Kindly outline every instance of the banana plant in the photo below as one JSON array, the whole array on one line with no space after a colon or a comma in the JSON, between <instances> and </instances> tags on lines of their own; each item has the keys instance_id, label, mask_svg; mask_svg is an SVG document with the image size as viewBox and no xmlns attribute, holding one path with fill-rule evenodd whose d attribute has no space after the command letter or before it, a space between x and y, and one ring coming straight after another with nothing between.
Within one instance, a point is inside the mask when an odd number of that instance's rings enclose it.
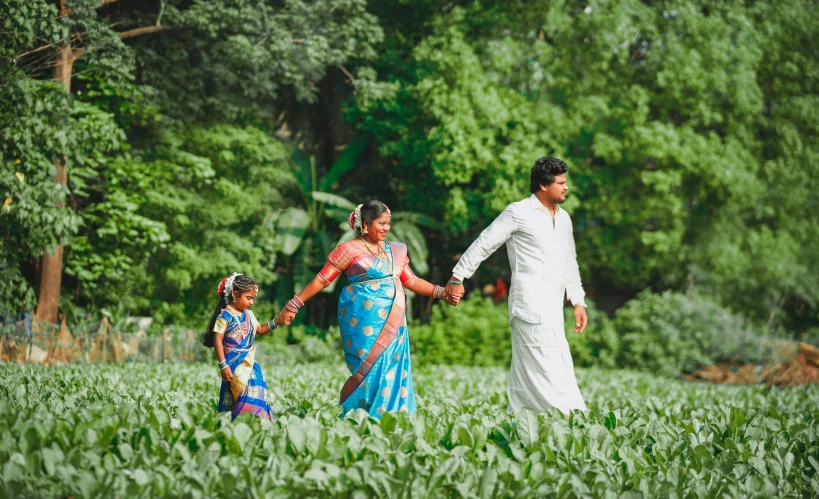
<instances>
[{"instance_id":1,"label":"banana plant","mask_svg":"<svg viewBox=\"0 0 819 499\"><path fill-rule=\"evenodd\" d=\"M288 208L275 214L271 224L276 230L279 251L290 260L292 279L284 279L297 291L307 284L324 263L326 256L339 244L352 240L356 235L348 226L348 215L357 205L341 195L332 192L343 175L353 169L358 156L367 144L364 140L356 139L349 144L323 178L318 178L314 159L297 150L293 155L293 162L296 167L295 176L302 198L302 205ZM431 217L415 213L394 213L392 226L393 238L406 243L414 270L422 275L430 271L427 261L429 256L426 240L420 226L439 230L440 224ZM324 291L333 292L337 280Z\"/></svg>"}]
</instances>

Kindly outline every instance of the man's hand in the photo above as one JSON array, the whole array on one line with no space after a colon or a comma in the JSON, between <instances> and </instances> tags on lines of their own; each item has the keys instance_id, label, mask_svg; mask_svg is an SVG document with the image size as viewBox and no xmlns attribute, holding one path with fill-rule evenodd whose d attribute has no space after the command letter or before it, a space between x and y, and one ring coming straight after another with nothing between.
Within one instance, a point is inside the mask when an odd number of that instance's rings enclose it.
<instances>
[{"instance_id":1,"label":"man's hand","mask_svg":"<svg viewBox=\"0 0 819 499\"><path fill-rule=\"evenodd\" d=\"M452 306L457 306L458 302L460 298L452 295L451 293L451 289L447 286L445 289L442 297L445 302Z\"/></svg>"},{"instance_id":2,"label":"man's hand","mask_svg":"<svg viewBox=\"0 0 819 499\"><path fill-rule=\"evenodd\" d=\"M448 282L444 292L451 298L448 301L451 305L456 306L464 295L465 290L463 284L454 285ZM454 276L449 280L456 280Z\"/></svg>"},{"instance_id":3,"label":"man's hand","mask_svg":"<svg viewBox=\"0 0 819 499\"><path fill-rule=\"evenodd\" d=\"M574 307L574 315L576 322L574 332L579 334L583 332L586 327L588 322L588 318L585 306L579 305Z\"/></svg>"}]
</instances>

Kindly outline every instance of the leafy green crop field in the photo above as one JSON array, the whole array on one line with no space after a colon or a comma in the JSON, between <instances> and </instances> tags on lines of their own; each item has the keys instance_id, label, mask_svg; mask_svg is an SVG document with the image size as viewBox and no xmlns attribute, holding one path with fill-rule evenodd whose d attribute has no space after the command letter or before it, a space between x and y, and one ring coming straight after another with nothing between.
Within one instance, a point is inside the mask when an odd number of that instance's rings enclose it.
<instances>
[{"instance_id":1,"label":"leafy green crop field","mask_svg":"<svg viewBox=\"0 0 819 499\"><path fill-rule=\"evenodd\" d=\"M275 424L242 417L232 424L227 416L215 413L219 379L215 366L196 364L133 364L99 366L77 365L52 368L32 365L0 365L0 492L6 496L126 496L130 497L207 496L302 497L306 495L358 497L524 497L528 496L585 497L807 497L819 495L819 444L817 440L819 386L779 389L689 384L644 374L614 371L580 370L577 375L591 411L565 418L559 413L507 415L504 368L420 367L415 374L421 409L413 417L387 413L379 423L361 414L338 420L337 395L345 374L343 366L320 364L264 368L279 417Z\"/></svg>"}]
</instances>

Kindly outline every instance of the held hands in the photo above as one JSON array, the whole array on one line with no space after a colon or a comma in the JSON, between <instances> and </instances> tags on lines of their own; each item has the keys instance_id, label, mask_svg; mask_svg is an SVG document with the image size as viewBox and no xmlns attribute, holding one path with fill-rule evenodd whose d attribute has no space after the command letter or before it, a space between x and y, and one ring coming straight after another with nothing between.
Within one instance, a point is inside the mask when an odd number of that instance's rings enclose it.
<instances>
[{"instance_id":1,"label":"held hands","mask_svg":"<svg viewBox=\"0 0 819 499\"><path fill-rule=\"evenodd\" d=\"M289 326L294 317L295 317L296 313L290 310L285 307L279 313L275 320L277 325L282 326L280 325L285 325Z\"/></svg>"},{"instance_id":2,"label":"held hands","mask_svg":"<svg viewBox=\"0 0 819 499\"><path fill-rule=\"evenodd\" d=\"M453 306L457 306L460 300L464 295L464 288L463 284L457 284L453 285L450 281L445 287L444 296L444 300L449 304Z\"/></svg>"},{"instance_id":3,"label":"held hands","mask_svg":"<svg viewBox=\"0 0 819 499\"><path fill-rule=\"evenodd\" d=\"M574 315L576 322L576 327L574 328L574 332L579 334L583 332L586 327L588 322L588 318L585 307L581 305L577 305L574 309Z\"/></svg>"}]
</instances>

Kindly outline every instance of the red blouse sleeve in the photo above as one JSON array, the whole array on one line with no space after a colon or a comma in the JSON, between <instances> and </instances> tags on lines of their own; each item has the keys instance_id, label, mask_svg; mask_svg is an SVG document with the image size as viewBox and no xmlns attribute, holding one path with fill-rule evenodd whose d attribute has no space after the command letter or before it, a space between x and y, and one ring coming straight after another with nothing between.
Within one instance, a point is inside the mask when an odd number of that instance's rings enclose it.
<instances>
[{"instance_id":1,"label":"red blouse sleeve","mask_svg":"<svg viewBox=\"0 0 819 499\"><path fill-rule=\"evenodd\" d=\"M409 257L407 255L406 260L400 275L400 280L402 285L412 279L416 277L416 276L411 268L410 263Z\"/></svg>"},{"instance_id":2,"label":"red blouse sleeve","mask_svg":"<svg viewBox=\"0 0 819 499\"><path fill-rule=\"evenodd\" d=\"M343 272L348 268L356 254L354 247L350 247L351 243L343 243L333 250L328 257L328 261L317 275L328 282L332 282Z\"/></svg>"}]
</instances>

